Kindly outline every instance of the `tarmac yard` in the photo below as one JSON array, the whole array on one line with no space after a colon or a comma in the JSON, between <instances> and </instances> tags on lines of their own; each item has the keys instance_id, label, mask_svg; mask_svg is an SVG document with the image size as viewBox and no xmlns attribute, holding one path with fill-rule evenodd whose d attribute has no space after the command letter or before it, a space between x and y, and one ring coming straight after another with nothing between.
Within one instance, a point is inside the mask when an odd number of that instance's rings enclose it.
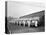
<instances>
[{"instance_id":1,"label":"tarmac yard","mask_svg":"<svg viewBox=\"0 0 46 35\"><path fill-rule=\"evenodd\" d=\"M8 23L7 26L10 33L22 33L33 32L44 32L45 30L46 29L42 26L36 28L34 27L30 27L26 26L28 27L21 26L15 25L17 24Z\"/></svg>"}]
</instances>

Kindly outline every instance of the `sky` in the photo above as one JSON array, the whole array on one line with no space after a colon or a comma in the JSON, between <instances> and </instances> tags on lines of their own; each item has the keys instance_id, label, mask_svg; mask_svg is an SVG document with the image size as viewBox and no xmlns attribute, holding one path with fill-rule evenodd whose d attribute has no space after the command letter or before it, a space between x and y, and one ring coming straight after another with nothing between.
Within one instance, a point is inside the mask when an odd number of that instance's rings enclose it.
<instances>
[{"instance_id":1,"label":"sky","mask_svg":"<svg viewBox=\"0 0 46 35\"><path fill-rule=\"evenodd\" d=\"M20 16L24 16L25 15L34 13L45 9L44 3L38 2L25 1L8 1L7 6L7 16L9 17L10 16L15 18L19 18Z\"/></svg>"}]
</instances>

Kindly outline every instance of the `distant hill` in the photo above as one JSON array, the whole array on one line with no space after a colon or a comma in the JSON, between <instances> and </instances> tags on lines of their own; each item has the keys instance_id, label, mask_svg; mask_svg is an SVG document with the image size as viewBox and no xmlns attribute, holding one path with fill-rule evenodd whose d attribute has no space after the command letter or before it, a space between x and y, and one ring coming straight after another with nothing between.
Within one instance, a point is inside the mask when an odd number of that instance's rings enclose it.
<instances>
[{"instance_id":1,"label":"distant hill","mask_svg":"<svg viewBox=\"0 0 46 35\"><path fill-rule=\"evenodd\" d=\"M37 17L39 16L40 17L44 15L45 15L45 10L44 10L34 13L22 16L19 18L26 18Z\"/></svg>"}]
</instances>

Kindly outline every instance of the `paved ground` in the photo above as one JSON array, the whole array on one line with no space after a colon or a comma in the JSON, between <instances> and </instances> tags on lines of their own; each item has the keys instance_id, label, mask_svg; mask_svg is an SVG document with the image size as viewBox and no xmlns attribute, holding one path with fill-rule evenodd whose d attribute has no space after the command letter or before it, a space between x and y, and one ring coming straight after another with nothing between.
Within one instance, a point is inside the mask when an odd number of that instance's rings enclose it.
<instances>
[{"instance_id":1,"label":"paved ground","mask_svg":"<svg viewBox=\"0 0 46 35\"><path fill-rule=\"evenodd\" d=\"M14 24L10 24L9 22L8 27L9 31L12 33L22 33L33 32L44 32L44 27L40 26L42 27L36 27L38 28L32 27L28 27L18 26Z\"/></svg>"}]
</instances>

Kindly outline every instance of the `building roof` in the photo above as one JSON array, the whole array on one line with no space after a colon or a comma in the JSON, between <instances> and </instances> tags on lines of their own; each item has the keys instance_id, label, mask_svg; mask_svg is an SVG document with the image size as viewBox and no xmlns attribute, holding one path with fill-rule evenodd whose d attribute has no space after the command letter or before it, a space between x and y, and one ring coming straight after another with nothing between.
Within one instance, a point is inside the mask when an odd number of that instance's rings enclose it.
<instances>
[{"instance_id":1,"label":"building roof","mask_svg":"<svg viewBox=\"0 0 46 35\"><path fill-rule=\"evenodd\" d=\"M44 15L45 15L45 10L44 10L34 13L22 16L19 18L29 18L36 17L40 17Z\"/></svg>"}]
</instances>

